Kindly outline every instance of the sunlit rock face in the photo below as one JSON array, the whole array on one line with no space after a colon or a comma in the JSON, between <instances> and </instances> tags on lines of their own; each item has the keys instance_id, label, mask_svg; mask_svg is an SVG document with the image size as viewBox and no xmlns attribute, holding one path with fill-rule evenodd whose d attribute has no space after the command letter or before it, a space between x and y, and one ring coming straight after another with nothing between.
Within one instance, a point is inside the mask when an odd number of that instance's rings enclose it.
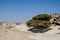
<instances>
[{"instance_id":1,"label":"sunlit rock face","mask_svg":"<svg viewBox=\"0 0 60 40\"><path fill-rule=\"evenodd\" d=\"M4 28L5 29L7 27L12 26L12 28L17 29L17 30L27 32L28 28L29 29L26 24L22 23L23 24L19 23L6 23L2 22L4 23L0 23L0 27Z\"/></svg>"},{"instance_id":2,"label":"sunlit rock face","mask_svg":"<svg viewBox=\"0 0 60 40\"><path fill-rule=\"evenodd\" d=\"M17 25L14 27L20 31L29 32L27 30L29 29L26 24L21 24Z\"/></svg>"},{"instance_id":3,"label":"sunlit rock face","mask_svg":"<svg viewBox=\"0 0 60 40\"><path fill-rule=\"evenodd\" d=\"M60 14L52 14L50 15L52 19L50 19L50 22L53 23L53 22L58 23L60 24Z\"/></svg>"},{"instance_id":4,"label":"sunlit rock face","mask_svg":"<svg viewBox=\"0 0 60 40\"><path fill-rule=\"evenodd\" d=\"M54 18L58 18L60 15L58 14L51 14L51 16L54 20Z\"/></svg>"},{"instance_id":5,"label":"sunlit rock face","mask_svg":"<svg viewBox=\"0 0 60 40\"><path fill-rule=\"evenodd\" d=\"M0 23L0 26L5 27L11 24L9 23L8 23L2 22L4 23Z\"/></svg>"}]
</instances>

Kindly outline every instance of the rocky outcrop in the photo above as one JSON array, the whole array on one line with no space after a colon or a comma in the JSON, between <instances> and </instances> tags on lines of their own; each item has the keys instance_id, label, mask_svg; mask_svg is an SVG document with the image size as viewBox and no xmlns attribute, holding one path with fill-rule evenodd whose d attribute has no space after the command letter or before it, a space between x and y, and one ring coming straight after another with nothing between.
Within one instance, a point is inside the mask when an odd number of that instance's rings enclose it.
<instances>
[{"instance_id":1,"label":"rocky outcrop","mask_svg":"<svg viewBox=\"0 0 60 40\"><path fill-rule=\"evenodd\" d=\"M14 27L20 31L29 32L27 30L29 29L26 24L19 24L21 25L17 25Z\"/></svg>"},{"instance_id":2,"label":"rocky outcrop","mask_svg":"<svg viewBox=\"0 0 60 40\"><path fill-rule=\"evenodd\" d=\"M55 23L60 24L60 14L52 14L50 15L51 17L50 22L53 23Z\"/></svg>"}]
</instances>

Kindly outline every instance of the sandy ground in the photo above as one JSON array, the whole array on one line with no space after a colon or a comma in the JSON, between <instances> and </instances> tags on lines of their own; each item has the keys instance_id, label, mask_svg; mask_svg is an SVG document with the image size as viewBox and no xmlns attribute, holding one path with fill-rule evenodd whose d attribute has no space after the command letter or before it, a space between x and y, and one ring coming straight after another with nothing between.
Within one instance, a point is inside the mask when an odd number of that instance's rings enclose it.
<instances>
[{"instance_id":1,"label":"sandy ground","mask_svg":"<svg viewBox=\"0 0 60 40\"><path fill-rule=\"evenodd\" d=\"M59 30L58 29L60 26L55 26L57 27L52 26L53 29L45 33L37 33L27 32L25 31L24 33L24 30L22 31L19 30L14 28L12 29L8 29L0 27L0 40L60 40L60 34L54 34L57 33ZM20 28L19 27L19 29L20 29Z\"/></svg>"},{"instance_id":2,"label":"sandy ground","mask_svg":"<svg viewBox=\"0 0 60 40\"><path fill-rule=\"evenodd\" d=\"M13 30L13 29L0 30L0 40L33 40L31 38L28 37L33 34L29 32L21 32L17 30ZM8 31L7 31L8 30Z\"/></svg>"},{"instance_id":3,"label":"sandy ground","mask_svg":"<svg viewBox=\"0 0 60 40\"><path fill-rule=\"evenodd\" d=\"M60 40L60 34L56 34L59 33L60 33L60 29L59 31L58 29L60 26L51 26L52 30L50 30L44 33L40 33L33 35L35 36L31 36L29 37L35 40Z\"/></svg>"},{"instance_id":4,"label":"sandy ground","mask_svg":"<svg viewBox=\"0 0 60 40\"><path fill-rule=\"evenodd\" d=\"M35 40L60 40L60 35L56 35L48 34L36 34L33 36L31 36L29 37Z\"/></svg>"},{"instance_id":5,"label":"sandy ground","mask_svg":"<svg viewBox=\"0 0 60 40\"><path fill-rule=\"evenodd\" d=\"M49 28L52 28L52 30L47 31L46 34L55 34L59 32L60 32L60 30L58 30L60 26L56 26L58 25L54 26L53 25Z\"/></svg>"}]
</instances>

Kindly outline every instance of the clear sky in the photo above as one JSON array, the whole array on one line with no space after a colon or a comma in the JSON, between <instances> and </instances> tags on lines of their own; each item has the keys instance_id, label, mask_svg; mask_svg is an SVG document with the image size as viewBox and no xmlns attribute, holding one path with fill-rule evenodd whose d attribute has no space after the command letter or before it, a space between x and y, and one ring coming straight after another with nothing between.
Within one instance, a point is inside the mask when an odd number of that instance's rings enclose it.
<instances>
[{"instance_id":1,"label":"clear sky","mask_svg":"<svg viewBox=\"0 0 60 40\"><path fill-rule=\"evenodd\" d=\"M52 13L60 13L60 0L0 0L0 22L25 22L30 19L34 16L38 14L45 13L49 14Z\"/></svg>"}]
</instances>

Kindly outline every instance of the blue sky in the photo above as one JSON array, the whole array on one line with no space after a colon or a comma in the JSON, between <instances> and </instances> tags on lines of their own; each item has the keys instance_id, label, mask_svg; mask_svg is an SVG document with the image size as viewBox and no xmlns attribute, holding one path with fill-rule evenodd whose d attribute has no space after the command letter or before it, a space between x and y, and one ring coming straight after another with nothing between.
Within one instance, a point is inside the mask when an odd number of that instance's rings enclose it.
<instances>
[{"instance_id":1,"label":"blue sky","mask_svg":"<svg viewBox=\"0 0 60 40\"><path fill-rule=\"evenodd\" d=\"M23 23L32 18L33 16L44 13L50 14L51 13L60 13L60 0L0 0L0 22L23 22Z\"/></svg>"}]
</instances>

